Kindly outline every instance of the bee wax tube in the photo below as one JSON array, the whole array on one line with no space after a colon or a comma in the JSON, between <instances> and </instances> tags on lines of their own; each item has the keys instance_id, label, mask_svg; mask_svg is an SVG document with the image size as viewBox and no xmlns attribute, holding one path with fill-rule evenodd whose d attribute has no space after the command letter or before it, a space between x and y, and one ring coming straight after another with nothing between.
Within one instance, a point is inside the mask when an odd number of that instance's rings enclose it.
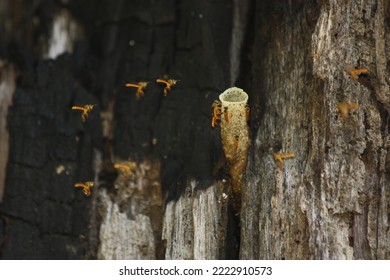
<instances>
[{"instance_id":1,"label":"bee wax tube","mask_svg":"<svg viewBox=\"0 0 390 280\"><path fill-rule=\"evenodd\" d=\"M218 96L221 102L221 134L223 150L227 160L233 195L233 204L238 212L240 210L241 200L241 190L243 177L247 164L248 151L250 142L247 121L249 109L247 105L248 96L241 88L233 87L226 90Z\"/></svg>"}]
</instances>

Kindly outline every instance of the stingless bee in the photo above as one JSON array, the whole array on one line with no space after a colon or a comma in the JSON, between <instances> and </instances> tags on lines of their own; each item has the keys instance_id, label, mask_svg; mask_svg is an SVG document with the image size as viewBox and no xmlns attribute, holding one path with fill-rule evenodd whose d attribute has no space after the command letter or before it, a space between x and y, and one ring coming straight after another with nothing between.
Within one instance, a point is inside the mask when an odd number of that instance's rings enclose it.
<instances>
[{"instance_id":1,"label":"stingless bee","mask_svg":"<svg viewBox=\"0 0 390 280\"><path fill-rule=\"evenodd\" d=\"M86 104L88 105L81 106L75 105L77 106L72 106L71 110L81 110L82 112L82 121L85 122L88 116L88 113L92 111L92 110L96 104L90 105L92 104Z\"/></svg>"},{"instance_id":2,"label":"stingless bee","mask_svg":"<svg viewBox=\"0 0 390 280\"><path fill-rule=\"evenodd\" d=\"M74 187L81 187L83 188L83 192L85 196L90 196L91 194L91 190L94 185L94 182L90 181L88 181L84 183L76 183L75 182Z\"/></svg>"},{"instance_id":3,"label":"stingless bee","mask_svg":"<svg viewBox=\"0 0 390 280\"><path fill-rule=\"evenodd\" d=\"M291 158L295 157L295 154L293 153L276 153L274 156L275 161L278 161L281 168L283 169L284 165L284 159Z\"/></svg>"},{"instance_id":4,"label":"stingless bee","mask_svg":"<svg viewBox=\"0 0 390 280\"><path fill-rule=\"evenodd\" d=\"M117 169L121 169L126 175L130 174L132 170L136 167L136 164L133 162L129 162L131 163L118 163L114 164L114 168Z\"/></svg>"},{"instance_id":5,"label":"stingless bee","mask_svg":"<svg viewBox=\"0 0 390 280\"><path fill-rule=\"evenodd\" d=\"M144 96L144 91L143 91L147 86L149 82L139 82L135 84L133 83L126 83L125 86L128 87L132 87L137 89L136 92L136 99L139 100L141 96Z\"/></svg>"},{"instance_id":6,"label":"stingless bee","mask_svg":"<svg viewBox=\"0 0 390 280\"><path fill-rule=\"evenodd\" d=\"M211 122L211 126L214 128L217 124L218 126L218 120L222 119L221 118L221 102L217 100L215 100L212 105L213 109L213 114Z\"/></svg>"},{"instance_id":7,"label":"stingless bee","mask_svg":"<svg viewBox=\"0 0 390 280\"><path fill-rule=\"evenodd\" d=\"M165 84L164 91L164 96L167 96L169 90L170 92L172 88L178 81L180 81L181 80L169 79L168 80L162 79L157 79L156 81L157 83L161 83Z\"/></svg>"},{"instance_id":8,"label":"stingless bee","mask_svg":"<svg viewBox=\"0 0 390 280\"><path fill-rule=\"evenodd\" d=\"M344 119L348 118L348 114L350 110L355 110L359 109L359 104L354 102L350 102L352 103L338 103L338 108L339 112Z\"/></svg>"},{"instance_id":9,"label":"stingless bee","mask_svg":"<svg viewBox=\"0 0 390 280\"><path fill-rule=\"evenodd\" d=\"M354 68L356 69L351 68L347 68L347 72L351 77L351 78L355 80L358 79L359 75L363 73L368 73L368 69L366 68Z\"/></svg>"}]
</instances>

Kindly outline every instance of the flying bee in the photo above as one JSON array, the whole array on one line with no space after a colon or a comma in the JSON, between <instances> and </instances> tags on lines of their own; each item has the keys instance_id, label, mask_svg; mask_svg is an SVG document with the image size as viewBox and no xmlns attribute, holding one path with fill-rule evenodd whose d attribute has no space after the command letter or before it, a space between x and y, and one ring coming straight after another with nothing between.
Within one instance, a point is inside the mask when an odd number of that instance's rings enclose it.
<instances>
[{"instance_id":1,"label":"flying bee","mask_svg":"<svg viewBox=\"0 0 390 280\"><path fill-rule=\"evenodd\" d=\"M144 96L144 91L143 91L147 86L149 82L138 82L137 84L131 83L126 83L125 86L128 87L132 87L137 89L136 92L136 99L139 100L141 96Z\"/></svg>"},{"instance_id":2,"label":"flying bee","mask_svg":"<svg viewBox=\"0 0 390 280\"><path fill-rule=\"evenodd\" d=\"M173 86L179 81L181 80L169 79L168 80L162 79L157 79L156 82L159 83L163 83L165 84L164 91L164 96L167 96L169 90L170 92L172 88L172 86Z\"/></svg>"},{"instance_id":3,"label":"flying bee","mask_svg":"<svg viewBox=\"0 0 390 280\"><path fill-rule=\"evenodd\" d=\"M74 187L81 187L83 188L83 192L85 196L90 196L91 194L91 190L94 185L94 182L90 181L88 181L84 183L76 183L75 182Z\"/></svg>"},{"instance_id":4,"label":"flying bee","mask_svg":"<svg viewBox=\"0 0 390 280\"><path fill-rule=\"evenodd\" d=\"M96 104L90 105L92 104L86 104L88 105L80 106L72 106L71 110L81 110L82 112L82 121L85 122L88 116L88 113L92 111L92 110Z\"/></svg>"}]
</instances>

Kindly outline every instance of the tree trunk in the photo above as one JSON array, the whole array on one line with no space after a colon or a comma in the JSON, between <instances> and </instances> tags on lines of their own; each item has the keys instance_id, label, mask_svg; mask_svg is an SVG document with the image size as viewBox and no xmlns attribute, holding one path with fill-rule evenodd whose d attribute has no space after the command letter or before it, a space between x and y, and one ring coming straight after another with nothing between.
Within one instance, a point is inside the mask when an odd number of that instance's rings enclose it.
<instances>
[{"instance_id":1,"label":"tree trunk","mask_svg":"<svg viewBox=\"0 0 390 280\"><path fill-rule=\"evenodd\" d=\"M162 1L69 1L61 5L55 1L32 1L18 0L0 4L0 59L1 82L0 107L0 254L3 259L332 259L389 259L390 178L389 127L390 92L388 74L390 4L384 0L356 1L333 0L287 1L238 0ZM240 195L232 190L232 176L223 151L219 126L211 128L212 104L224 90L232 86L242 87L249 96L250 147ZM97 104L84 122L72 105ZM92 196L87 197L73 184L93 180ZM124 85L149 80L143 96L135 97L136 89ZM156 82L159 77L179 80L164 96L164 85Z\"/></svg>"}]
</instances>

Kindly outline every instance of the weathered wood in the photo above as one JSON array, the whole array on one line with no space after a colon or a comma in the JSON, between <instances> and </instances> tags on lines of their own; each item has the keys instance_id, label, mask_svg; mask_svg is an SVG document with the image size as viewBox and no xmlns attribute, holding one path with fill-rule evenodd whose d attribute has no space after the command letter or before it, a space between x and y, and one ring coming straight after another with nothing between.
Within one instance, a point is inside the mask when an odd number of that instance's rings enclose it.
<instances>
[{"instance_id":1,"label":"weathered wood","mask_svg":"<svg viewBox=\"0 0 390 280\"><path fill-rule=\"evenodd\" d=\"M189 184L192 188L187 188L186 192L176 201L171 201L167 204L164 215L164 225L162 238L166 241L166 259L222 259L226 258L225 244L227 235L227 205L228 199L227 195L224 191L225 187L221 184L217 184L204 189L200 188L197 182L192 180Z\"/></svg>"},{"instance_id":2,"label":"weathered wood","mask_svg":"<svg viewBox=\"0 0 390 280\"><path fill-rule=\"evenodd\" d=\"M247 202L244 207L241 254L242 258L295 259L354 259L388 258L389 234L383 230L388 224L388 204L384 198L390 184L386 176L384 160L388 147L388 103L389 90L383 66L386 62L384 19L388 10L383 1L323 1L321 7L313 3L286 5L281 12L286 16L276 21L270 10L271 6L259 5L256 16L262 19L258 27L267 21L273 33L272 38L258 32L255 48L260 57L255 59L253 88L265 97L264 114L255 138L253 159L248 170ZM294 152L296 157L285 162L283 170L273 161L273 154L279 151ZM339 103L358 102L359 109L349 111L345 118L338 111ZM347 68L366 67L370 72L355 80L346 72ZM259 227L246 225L254 218ZM260 206L255 211L250 208L253 202ZM313 15L319 14L318 20L310 21Z\"/></svg>"},{"instance_id":3,"label":"weathered wood","mask_svg":"<svg viewBox=\"0 0 390 280\"><path fill-rule=\"evenodd\" d=\"M100 213L101 217L100 233L99 237L100 241L98 255L98 259L157 259L162 258L161 251L163 250L161 241L162 223L162 201L160 180L160 169L159 164L147 161L139 164L129 173L121 171L112 189L102 189L99 193L99 201L97 209Z\"/></svg>"}]
</instances>

